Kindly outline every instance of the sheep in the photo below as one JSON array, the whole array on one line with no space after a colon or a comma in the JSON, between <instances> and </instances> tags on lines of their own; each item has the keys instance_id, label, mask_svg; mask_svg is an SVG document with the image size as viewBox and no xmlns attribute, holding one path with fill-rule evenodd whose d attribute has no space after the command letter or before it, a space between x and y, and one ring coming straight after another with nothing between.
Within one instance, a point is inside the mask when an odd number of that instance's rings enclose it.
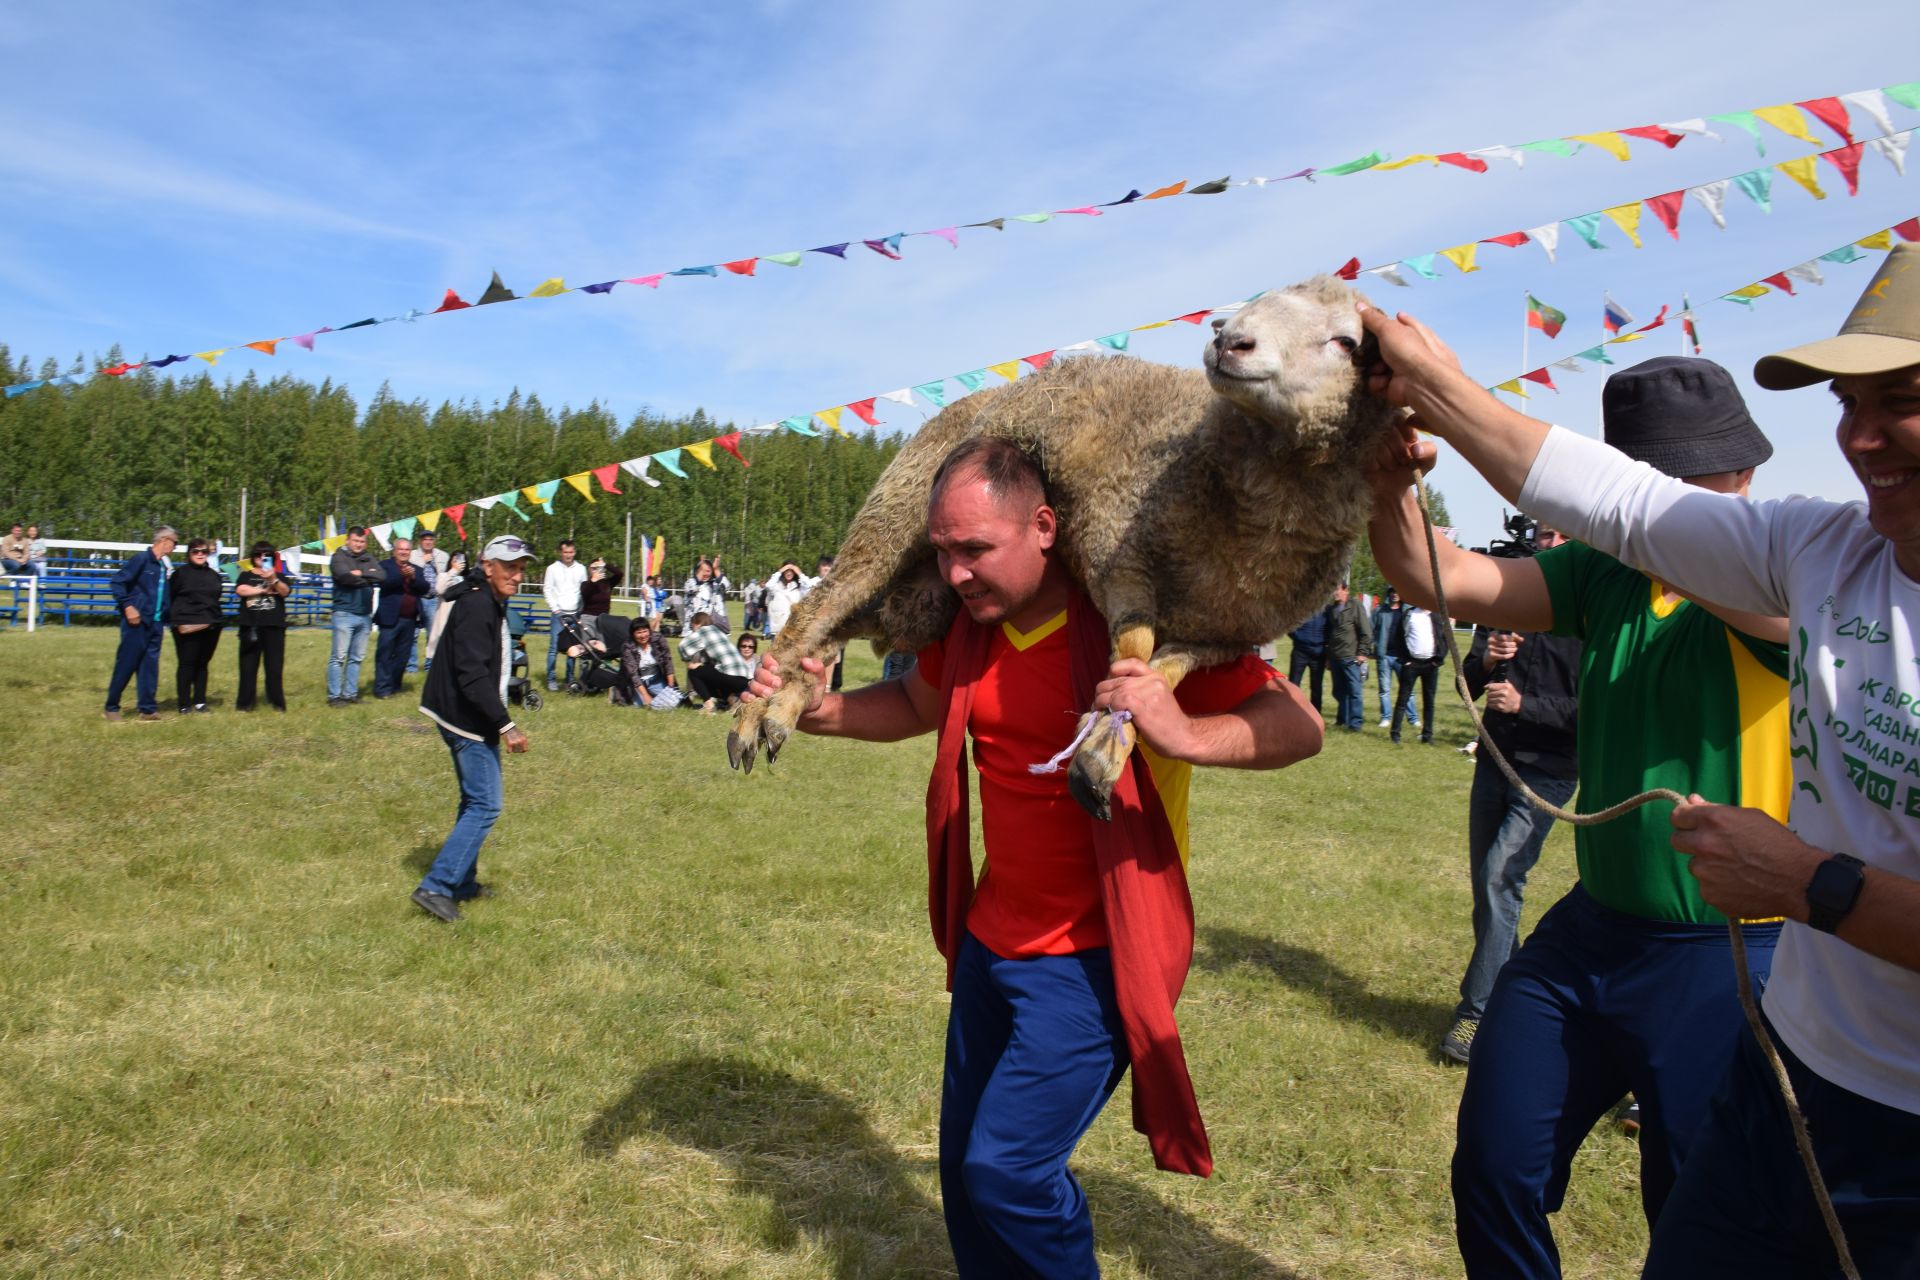
<instances>
[{"instance_id":1,"label":"sheep","mask_svg":"<svg viewBox=\"0 0 1920 1280\"><path fill-rule=\"evenodd\" d=\"M741 703L727 741L730 764L750 771L758 748L771 764L810 699L815 679L799 665L859 636L905 652L944 637L957 609L957 596L941 579L926 529L931 480L946 454L965 437L985 433L1014 441L1039 461L1062 532L1060 553L1110 625L1114 656L1143 658L1173 686L1195 668L1229 661L1291 629L1325 603L1340 581L1372 505L1363 467L1400 413L1365 389L1372 349L1355 311L1359 295L1337 278L1323 276L1258 297L1215 324L1202 373L1121 356L1058 361L1039 373L956 402L931 419L887 468L850 526L831 575L798 604L771 649L785 682L772 698ZM1101 716L1074 755L1069 790L1089 813L1106 819L1109 796L1136 738L1132 726Z\"/></svg>"}]
</instances>

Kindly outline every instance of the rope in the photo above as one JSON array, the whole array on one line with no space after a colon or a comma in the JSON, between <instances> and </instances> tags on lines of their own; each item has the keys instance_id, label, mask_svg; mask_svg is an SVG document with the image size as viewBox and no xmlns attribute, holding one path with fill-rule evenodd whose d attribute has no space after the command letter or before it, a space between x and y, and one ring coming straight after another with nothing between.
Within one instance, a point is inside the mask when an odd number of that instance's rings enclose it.
<instances>
[{"instance_id":1,"label":"rope","mask_svg":"<svg viewBox=\"0 0 1920 1280\"><path fill-rule=\"evenodd\" d=\"M1798 1152L1846 1280L1861 1280L1813 1150L1806 1121L1781 1058L1760 1017L1747 964L1744 935L1737 920L1727 920L1738 995L1748 1025L1773 1071L1789 1116ZM1574 826L1596 826L1656 800L1680 805L1686 798L1668 788L1652 788L1595 813L1581 814L1551 804L1528 787L1490 739L1466 682L1464 664L1452 626L1441 627L1454 668L1454 685L1484 748L1508 782L1536 808ZM1415 477L1438 616L1445 621L1451 618L1442 581L1429 496L1423 477L1417 471Z\"/></svg>"}]
</instances>

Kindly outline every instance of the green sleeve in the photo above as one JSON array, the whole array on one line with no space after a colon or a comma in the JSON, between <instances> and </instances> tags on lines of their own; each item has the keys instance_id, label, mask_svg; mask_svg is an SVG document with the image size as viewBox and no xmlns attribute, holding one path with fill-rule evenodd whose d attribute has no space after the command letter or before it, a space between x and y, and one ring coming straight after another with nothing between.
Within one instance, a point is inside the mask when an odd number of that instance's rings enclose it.
<instances>
[{"instance_id":1,"label":"green sleeve","mask_svg":"<svg viewBox=\"0 0 1920 1280\"><path fill-rule=\"evenodd\" d=\"M1554 619L1552 634L1585 639L1584 593L1582 589L1587 576L1585 571L1593 552L1582 543L1567 542L1541 552L1532 561L1540 570L1547 586Z\"/></svg>"}]
</instances>

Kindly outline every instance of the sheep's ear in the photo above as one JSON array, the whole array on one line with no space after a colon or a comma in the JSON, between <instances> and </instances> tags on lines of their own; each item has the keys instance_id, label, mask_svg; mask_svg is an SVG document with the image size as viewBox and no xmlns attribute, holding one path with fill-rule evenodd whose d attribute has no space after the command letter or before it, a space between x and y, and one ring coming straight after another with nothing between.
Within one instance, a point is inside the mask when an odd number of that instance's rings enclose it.
<instances>
[{"instance_id":1,"label":"sheep's ear","mask_svg":"<svg viewBox=\"0 0 1920 1280\"><path fill-rule=\"evenodd\" d=\"M1355 366L1364 372L1372 368L1380 359L1378 340L1372 332L1363 330L1359 343L1352 355L1352 360Z\"/></svg>"},{"instance_id":2,"label":"sheep's ear","mask_svg":"<svg viewBox=\"0 0 1920 1280\"><path fill-rule=\"evenodd\" d=\"M1222 317L1216 317L1211 322L1211 327L1216 334L1223 330L1227 322L1226 318Z\"/></svg>"}]
</instances>

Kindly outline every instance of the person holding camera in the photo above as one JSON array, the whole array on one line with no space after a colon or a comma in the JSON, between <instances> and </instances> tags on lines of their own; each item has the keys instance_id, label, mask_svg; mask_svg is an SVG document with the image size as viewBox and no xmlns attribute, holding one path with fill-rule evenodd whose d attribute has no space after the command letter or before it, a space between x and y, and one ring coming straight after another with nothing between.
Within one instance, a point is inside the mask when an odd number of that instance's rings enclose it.
<instances>
[{"instance_id":1,"label":"person holding camera","mask_svg":"<svg viewBox=\"0 0 1920 1280\"><path fill-rule=\"evenodd\" d=\"M292 590L280 568L276 549L271 542L259 541L252 546L249 560L241 565L234 589L239 603L240 646L238 690L234 705L235 711L252 711L255 705L257 681L263 663L267 702L281 713L287 710L283 687L283 667L287 621L285 599Z\"/></svg>"}]
</instances>

